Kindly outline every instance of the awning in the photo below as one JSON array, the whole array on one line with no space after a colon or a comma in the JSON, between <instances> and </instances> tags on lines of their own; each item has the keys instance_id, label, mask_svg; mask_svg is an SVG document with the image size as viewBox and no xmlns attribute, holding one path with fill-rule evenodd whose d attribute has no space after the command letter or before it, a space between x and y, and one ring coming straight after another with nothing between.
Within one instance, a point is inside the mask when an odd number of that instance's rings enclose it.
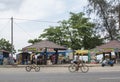
<instances>
[{"instance_id":1,"label":"awning","mask_svg":"<svg viewBox=\"0 0 120 82\"><path fill-rule=\"evenodd\" d=\"M77 54L84 55L88 55L88 50L77 50L76 49L75 54L79 53Z\"/></svg>"}]
</instances>

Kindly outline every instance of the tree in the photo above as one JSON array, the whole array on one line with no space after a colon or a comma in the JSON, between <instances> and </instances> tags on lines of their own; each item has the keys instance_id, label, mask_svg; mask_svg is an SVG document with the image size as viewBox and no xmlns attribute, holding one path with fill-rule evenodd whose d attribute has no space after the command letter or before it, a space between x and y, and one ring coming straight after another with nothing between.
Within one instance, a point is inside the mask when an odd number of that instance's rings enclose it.
<instances>
[{"instance_id":1,"label":"tree","mask_svg":"<svg viewBox=\"0 0 120 82\"><path fill-rule=\"evenodd\" d=\"M27 43L32 43L33 44L41 41L41 39L32 39L34 40L31 39L27 41L29 42Z\"/></svg>"},{"instance_id":2,"label":"tree","mask_svg":"<svg viewBox=\"0 0 120 82\"><path fill-rule=\"evenodd\" d=\"M100 39L100 37L96 35L96 33L94 29L95 25L95 24L89 21L91 19L84 17L84 13L80 13L76 14L75 13L71 13L71 17L69 21L70 21L70 24L73 29L77 30L77 40L80 46L85 48L86 49L90 49L96 47L98 45L102 44L102 39ZM97 42L93 41L96 40L95 39L99 41Z\"/></svg>"},{"instance_id":3,"label":"tree","mask_svg":"<svg viewBox=\"0 0 120 82\"><path fill-rule=\"evenodd\" d=\"M45 38L58 44L62 45L66 45L66 46L71 48L74 49L79 49L83 47L86 49L94 48L96 45L100 45L102 42L102 40L98 37L100 36L95 35L94 28L95 24L94 26L94 23L89 22L89 18L84 17L84 13L80 13L82 12L78 13L70 13L71 16L70 17L68 20L64 20L59 22L60 24L59 26L51 27L47 29L45 29L43 34L41 34L39 38ZM99 41L97 42L93 41L95 40Z\"/></svg>"},{"instance_id":4,"label":"tree","mask_svg":"<svg viewBox=\"0 0 120 82\"><path fill-rule=\"evenodd\" d=\"M12 45L9 43L10 42L3 38L1 39L0 40L0 50L5 50L11 52ZM15 49L13 48L14 53L15 51Z\"/></svg>"},{"instance_id":5,"label":"tree","mask_svg":"<svg viewBox=\"0 0 120 82\"><path fill-rule=\"evenodd\" d=\"M118 23L117 25L118 18L115 18L119 15L115 15L115 11L116 12L118 12L118 10L116 10L116 6L118 5L115 4L117 0L88 0L89 4L88 6L88 10L93 13L94 12L99 18L97 21L97 23L99 23L97 27L100 27L98 29L100 33L100 34L104 32L105 34L104 38L110 40L118 39L119 37L119 32ZM117 3L120 4L119 0ZM119 13L116 13L117 14Z\"/></svg>"},{"instance_id":6,"label":"tree","mask_svg":"<svg viewBox=\"0 0 120 82\"><path fill-rule=\"evenodd\" d=\"M63 34L61 31L61 27L59 26L54 26L56 27L51 26L43 31L45 32L38 37L40 38L44 38L48 40L56 43L60 45L63 45L62 42L63 44L62 39L63 41L62 37L63 38L62 34Z\"/></svg>"},{"instance_id":7,"label":"tree","mask_svg":"<svg viewBox=\"0 0 120 82\"><path fill-rule=\"evenodd\" d=\"M119 31L120 29L120 0L112 0L111 3L112 4L114 5L112 6L112 8L113 6L112 11L115 15L114 15L116 18L116 20L119 25Z\"/></svg>"}]
</instances>

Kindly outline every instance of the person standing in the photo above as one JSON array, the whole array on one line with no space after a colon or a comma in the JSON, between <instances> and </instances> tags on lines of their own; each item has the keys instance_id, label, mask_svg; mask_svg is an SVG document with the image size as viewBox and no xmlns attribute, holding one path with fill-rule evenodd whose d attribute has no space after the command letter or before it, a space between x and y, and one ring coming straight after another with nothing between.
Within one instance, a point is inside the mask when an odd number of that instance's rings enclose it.
<instances>
[{"instance_id":1,"label":"person standing","mask_svg":"<svg viewBox=\"0 0 120 82\"><path fill-rule=\"evenodd\" d=\"M36 63L35 60L35 54L33 52L31 55L31 64L35 64Z\"/></svg>"}]
</instances>

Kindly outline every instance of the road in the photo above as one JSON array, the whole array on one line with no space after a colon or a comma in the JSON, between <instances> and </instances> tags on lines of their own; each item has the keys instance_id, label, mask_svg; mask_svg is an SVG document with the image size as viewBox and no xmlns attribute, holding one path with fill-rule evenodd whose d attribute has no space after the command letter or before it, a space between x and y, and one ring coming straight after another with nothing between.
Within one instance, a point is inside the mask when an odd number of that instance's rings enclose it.
<instances>
[{"instance_id":1,"label":"road","mask_svg":"<svg viewBox=\"0 0 120 82\"><path fill-rule=\"evenodd\" d=\"M0 68L0 82L120 82L120 69L119 69L120 67L103 67L105 68L99 67L91 67L89 72L87 73L82 73L81 71L73 73L70 73L66 67L58 67L60 68L54 67L56 68L52 67L51 68L49 67L45 67L40 69L42 70L39 72L34 72L34 70L33 70L30 72L26 72L24 68Z\"/></svg>"}]
</instances>

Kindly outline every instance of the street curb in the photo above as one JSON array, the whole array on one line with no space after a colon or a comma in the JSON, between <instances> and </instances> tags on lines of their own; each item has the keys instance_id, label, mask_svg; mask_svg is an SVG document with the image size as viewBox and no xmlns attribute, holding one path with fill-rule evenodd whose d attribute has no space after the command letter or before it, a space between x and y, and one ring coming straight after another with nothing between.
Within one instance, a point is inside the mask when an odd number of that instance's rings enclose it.
<instances>
[{"instance_id":1,"label":"street curb","mask_svg":"<svg viewBox=\"0 0 120 82\"><path fill-rule=\"evenodd\" d=\"M0 65L0 68L22 68L27 66L29 65ZM62 65L38 65L41 67L67 67L71 64L64 64ZM98 64L85 64L89 67L100 67L102 65Z\"/></svg>"},{"instance_id":2,"label":"street curb","mask_svg":"<svg viewBox=\"0 0 120 82\"><path fill-rule=\"evenodd\" d=\"M29 65L18 65L14 64L16 65L0 65L0 68L22 68L27 66ZM44 67L67 67L71 64L59 64L55 65L39 65L37 66ZM101 67L101 64L85 64L89 67ZM120 64L114 64L114 66L120 66Z\"/></svg>"}]
</instances>

